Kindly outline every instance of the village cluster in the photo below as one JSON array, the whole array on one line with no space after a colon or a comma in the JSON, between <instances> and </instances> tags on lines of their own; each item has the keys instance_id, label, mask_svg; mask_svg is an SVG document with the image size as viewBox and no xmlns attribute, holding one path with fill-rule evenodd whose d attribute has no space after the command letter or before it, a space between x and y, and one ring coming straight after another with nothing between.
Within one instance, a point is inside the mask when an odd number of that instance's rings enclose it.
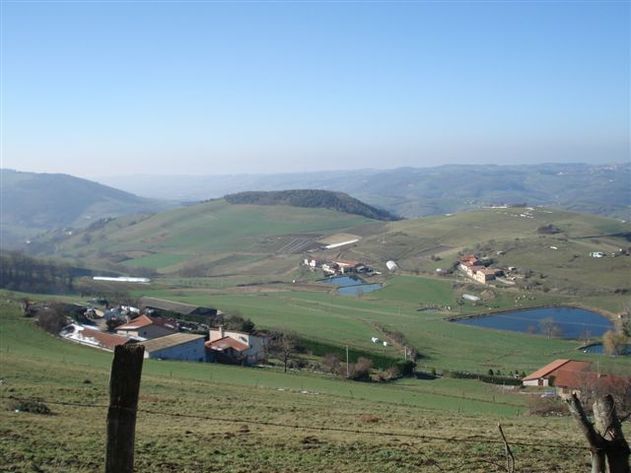
<instances>
[{"instance_id":1,"label":"village cluster","mask_svg":"<svg viewBox=\"0 0 631 473\"><path fill-rule=\"evenodd\" d=\"M321 270L324 274L329 276L349 274L364 274L368 275L375 274L380 274L367 264L357 261L338 259L323 259L312 257L305 257L302 264L311 270Z\"/></svg>"},{"instance_id":2,"label":"village cluster","mask_svg":"<svg viewBox=\"0 0 631 473\"><path fill-rule=\"evenodd\" d=\"M223 326L210 327L206 324L174 319L171 315L205 317L209 320L219 312L213 308L203 307L152 298L141 298L141 307L120 306L102 311L92 308L85 310L85 316L94 323L90 325L74 323L64 328L61 333L62 337L68 340L112 352L116 346L131 343L142 344L145 348L145 358L169 360L220 362L234 364L251 365L261 363L266 359L267 337L239 331L225 330ZM199 333L200 329L207 329L207 335L189 333L194 329ZM108 321L113 327L113 332L107 332ZM113 320L126 322L119 325L111 324Z\"/></svg>"}]
</instances>

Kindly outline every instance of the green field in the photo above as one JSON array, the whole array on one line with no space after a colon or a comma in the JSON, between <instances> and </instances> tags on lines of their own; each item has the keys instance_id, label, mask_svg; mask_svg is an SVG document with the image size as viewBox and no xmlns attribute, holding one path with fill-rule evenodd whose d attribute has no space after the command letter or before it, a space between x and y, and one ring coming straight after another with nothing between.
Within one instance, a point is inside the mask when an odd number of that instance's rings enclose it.
<instances>
[{"instance_id":1,"label":"green field","mask_svg":"<svg viewBox=\"0 0 631 473\"><path fill-rule=\"evenodd\" d=\"M302 240L315 242L319 237L360 227L364 233L370 227L380 228L383 224L363 217L322 209L309 209L285 206L230 205L221 199L138 219L127 217L114 220L99 227L76 233L57 243L57 255L69 258L80 258L97 266L109 262L123 263L132 267L145 267L167 273L203 268L205 273L212 275L230 273L250 274L260 260L271 255L277 255L275 269L282 271L287 266L285 249L291 249ZM270 262L266 260L264 274L269 272ZM295 255L289 264L290 269L295 266Z\"/></svg>"},{"instance_id":2,"label":"green field","mask_svg":"<svg viewBox=\"0 0 631 473\"><path fill-rule=\"evenodd\" d=\"M267 291L263 288L246 294L239 290L228 290L197 288L170 290L143 291L137 293L178 300L194 304L218 307L229 313L237 311L264 328L274 328L293 331L305 338L321 341L340 346L349 345L359 350L371 351L393 357L402 356L398 349L378 347L369 340L373 336L380 336L379 326L402 332L422 356L418 363L429 368L470 371L484 373L490 368L505 371L531 371L557 358L593 359L593 355L588 355L576 350L580 342L546 338L541 336L489 330L455 324L446 320L446 316L485 311L487 306L457 306L449 280L407 276L400 276L389 279L384 289L358 297L339 296L328 292L298 291L291 289ZM604 358L600 362L617 370L631 372L631 359L616 359ZM541 294L527 301L529 305L543 305L569 301L562 298ZM432 304L452 307L452 312L418 312L417 307ZM513 308L515 304L513 298L499 298L493 302L494 309Z\"/></svg>"},{"instance_id":3,"label":"green field","mask_svg":"<svg viewBox=\"0 0 631 473\"><path fill-rule=\"evenodd\" d=\"M385 223L329 210L276 206L230 205L221 199L140 219L128 217L114 220L98 228L74 234L56 243L57 255L87 264L106 268L119 263L132 269L142 267L152 269L170 277L220 278L255 277L270 280L302 278L298 266L304 250L319 239L341 231L361 236L359 243L315 255L361 260L386 273L385 261L394 259L406 274L434 275L437 268L450 269L464 251L492 258L494 266L504 267L517 266L520 278L529 272L530 280L517 280L523 286L555 294L605 301L600 307L611 312L619 312L628 298L620 296L631 290L631 258L627 256L610 257L612 253L628 248L631 225L608 218L543 208L486 209L449 216L439 216ZM540 234L538 228L549 224L556 226L560 232L553 234ZM593 251L604 251L608 256L599 260L588 255Z\"/></svg>"},{"instance_id":4,"label":"green field","mask_svg":"<svg viewBox=\"0 0 631 473\"><path fill-rule=\"evenodd\" d=\"M253 320L259 328L293 332L318 355L350 349L351 357L367 354L383 365L403 357L402 347L395 342L386 347L371 342L371 337L388 338L390 332L401 332L418 353L417 366L425 371L530 372L558 358L597 360L602 370L631 375L631 358L588 355L576 350L580 342L477 328L449 322L449 317L510 309L562 304L577 305L597 310L614 319L631 301L631 258L617 251L628 248L629 225L610 219L545 209L488 209L455 215L385 223L322 209L240 205L214 201L141 219L118 219L58 242L59 256L101 268L149 268L159 271L150 286L127 286L135 297L152 296L212 307ZM580 471L588 455L568 456L562 446L544 447L542 443L582 446L578 431L568 418L538 419L526 415L530 395L475 381L442 377L433 381L409 379L383 384L344 381L321 373L295 372L284 374L273 368L241 368L204 364L149 361L145 364L141 401L146 410L139 418L138 471L317 471L334 466L334 471L503 471L496 422L501 421L515 447L523 471ZM8 407L8 396L38 396L47 400L105 405L110 354L63 342L34 328L32 321L18 317L14 303L1 305L2 394ZM2 471L42 471L91 471L98 470L102 456L104 408L51 404L58 416L48 417L3 410ZM383 273L368 279L383 284L383 289L353 297L335 295L335 288L318 282L322 274L299 267L304 251L321 238L337 233L350 233L362 237L358 243L315 255L364 261ZM517 266L519 278L514 286L476 284L457 271L438 277L436 268L451 269L462 252L491 257L495 266ZM551 223L560 229L555 235L541 234L536 229ZM389 258L398 262L400 270L392 275L384 267ZM463 301L462 294L478 295L483 300L476 304ZM607 251L607 258L590 258L590 251Z\"/></svg>"},{"instance_id":5,"label":"green field","mask_svg":"<svg viewBox=\"0 0 631 473\"><path fill-rule=\"evenodd\" d=\"M530 471L578 471L589 457L579 433L569 418L534 418L523 415L527 396L505 392L501 388L472 381L441 379L433 381L407 380L392 384L380 385L343 381L320 375L300 373L284 374L270 369L250 369L209 364L144 361L136 440L136 464L138 471L168 472L173 471L319 471L326 466L340 472L370 471L413 472L435 464L444 471L502 471L491 464L502 464L502 446L496 432L496 422L502 423L520 464ZM102 470L110 354L58 340L36 328L31 320L19 317L16 304L3 302L0 307L2 402L0 448L0 471L86 472ZM52 417L11 410L12 398L41 398L54 411ZM563 455L564 449L576 447L578 455Z\"/></svg>"}]
</instances>

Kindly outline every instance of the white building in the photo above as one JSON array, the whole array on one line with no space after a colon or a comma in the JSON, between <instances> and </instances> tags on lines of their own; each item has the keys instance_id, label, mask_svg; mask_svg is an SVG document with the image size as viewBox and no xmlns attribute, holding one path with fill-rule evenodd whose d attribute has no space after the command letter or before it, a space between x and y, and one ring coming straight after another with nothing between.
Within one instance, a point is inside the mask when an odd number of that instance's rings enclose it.
<instances>
[{"instance_id":1,"label":"white building","mask_svg":"<svg viewBox=\"0 0 631 473\"><path fill-rule=\"evenodd\" d=\"M389 271L393 272L397 270L398 268L398 266L396 262L392 260L390 260L386 262L386 266Z\"/></svg>"},{"instance_id":2,"label":"white building","mask_svg":"<svg viewBox=\"0 0 631 473\"><path fill-rule=\"evenodd\" d=\"M209 340L206 345L211 350L220 348L222 344L221 341L226 341L228 338L239 342L239 355L244 363L249 364L255 364L264 361L266 358L267 339L266 338L242 332L224 330L222 326L218 328L211 328L209 332Z\"/></svg>"}]
</instances>

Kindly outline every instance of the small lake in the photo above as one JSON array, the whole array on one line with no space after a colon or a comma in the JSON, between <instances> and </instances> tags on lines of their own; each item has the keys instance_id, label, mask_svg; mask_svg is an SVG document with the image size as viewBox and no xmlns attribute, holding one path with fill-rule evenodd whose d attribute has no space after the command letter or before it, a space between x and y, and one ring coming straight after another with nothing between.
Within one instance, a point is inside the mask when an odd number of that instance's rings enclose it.
<instances>
[{"instance_id":1,"label":"small lake","mask_svg":"<svg viewBox=\"0 0 631 473\"><path fill-rule=\"evenodd\" d=\"M348 295L355 296L375 291L382 288L382 284L367 284L360 278L352 276L334 276L321 281L326 284L330 284L338 287L337 294L342 295Z\"/></svg>"},{"instance_id":2,"label":"small lake","mask_svg":"<svg viewBox=\"0 0 631 473\"><path fill-rule=\"evenodd\" d=\"M586 333L591 338L601 337L605 332L614 328L613 323L605 317L597 313L587 310L569 307L552 307L505 312L473 318L456 320L456 323L486 328L544 335L549 331L548 321L553 321L554 325L558 328L556 336L569 339L578 339L586 337Z\"/></svg>"},{"instance_id":3,"label":"small lake","mask_svg":"<svg viewBox=\"0 0 631 473\"><path fill-rule=\"evenodd\" d=\"M597 344L590 345L586 347L582 348L582 351L587 353L602 354L604 353L603 345L601 343L597 343ZM631 355L631 344L627 344L622 354L623 355Z\"/></svg>"}]
</instances>

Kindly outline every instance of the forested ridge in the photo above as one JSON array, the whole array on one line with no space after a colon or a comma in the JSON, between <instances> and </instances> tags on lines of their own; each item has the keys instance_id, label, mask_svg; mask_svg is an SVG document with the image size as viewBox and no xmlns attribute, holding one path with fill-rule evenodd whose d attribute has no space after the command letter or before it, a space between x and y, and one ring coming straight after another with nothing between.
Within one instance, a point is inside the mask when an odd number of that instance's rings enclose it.
<instances>
[{"instance_id":1,"label":"forested ridge","mask_svg":"<svg viewBox=\"0 0 631 473\"><path fill-rule=\"evenodd\" d=\"M296 190L274 191L249 191L226 195L225 200L232 204L275 205L286 205L309 208L324 208L362 216L378 220L389 221L399 220L400 218L390 212L369 205L344 193L310 189L298 189Z\"/></svg>"}]
</instances>

